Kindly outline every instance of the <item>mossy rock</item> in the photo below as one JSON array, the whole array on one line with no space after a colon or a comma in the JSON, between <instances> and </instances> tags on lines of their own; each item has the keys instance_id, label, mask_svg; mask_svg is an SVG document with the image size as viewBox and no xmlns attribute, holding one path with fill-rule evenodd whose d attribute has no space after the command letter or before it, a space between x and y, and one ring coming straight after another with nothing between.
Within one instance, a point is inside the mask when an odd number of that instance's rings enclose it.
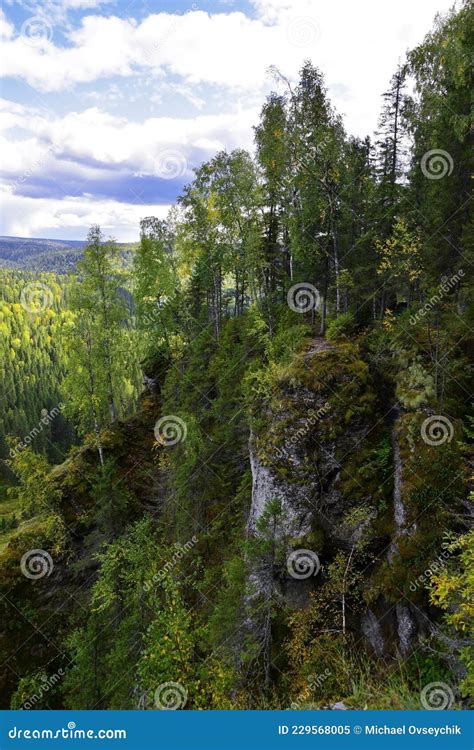
<instances>
[{"instance_id":1,"label":"mossy rock","mask_svg":"<svg viewBox=\"0 0 474 750\"><path fill-rule=\"evenodd\" d=\"M294 550L299 549L308 549L320 554L324 548L326 536L324 531L321 527L317 527L309 533L301 537L294 537L290 539L288 543L290 548Z\"/></svg>"}]
</instances>

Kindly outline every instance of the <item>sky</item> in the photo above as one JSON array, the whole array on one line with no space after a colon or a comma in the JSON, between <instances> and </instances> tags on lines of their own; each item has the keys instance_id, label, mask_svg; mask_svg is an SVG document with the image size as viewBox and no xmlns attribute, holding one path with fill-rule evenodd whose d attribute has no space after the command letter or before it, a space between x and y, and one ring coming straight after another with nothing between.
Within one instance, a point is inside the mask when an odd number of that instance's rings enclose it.
<instances>
[{"instance_id":1,"label":"sky","mask_svg":"<svg viewBox=\"0 0 474 750\"><path fill-rule=\"evenodd\" d=\"M0 235L83 240L91 224L100 224L105 234L123 242L138 240L140 218L151 215L164 217L185 184L193 178L193 168L222 149L253 148L253 129L266 96L281 86L268 69L273 65L293 81L306 58L322 70L332 102L343 117L347 133L358 136L372 135L376 128L382 93L406 51L422 41L438 12L447 12L454 0L289 0L108 0L3 0L0 22L2 40L0 110Z\"/></svg>"}]
</instances>

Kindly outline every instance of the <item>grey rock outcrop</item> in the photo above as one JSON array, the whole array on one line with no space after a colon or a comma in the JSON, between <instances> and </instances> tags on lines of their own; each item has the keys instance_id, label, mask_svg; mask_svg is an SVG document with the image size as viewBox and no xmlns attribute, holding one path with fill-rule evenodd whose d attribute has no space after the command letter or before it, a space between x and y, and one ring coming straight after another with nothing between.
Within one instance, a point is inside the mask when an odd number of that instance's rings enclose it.
<instances>
[{"instance_id":1,"label":"grey rock outcrop","mask_svg":"<svg viewBox=\"0 0 474 750\"><path fill-rule=\"evenodd\" d=\"M341 414L335 414L330 400L331 390L325 391L317 382L313 389L294 376L286 382L282 381L277 397L265 406L268 430L260 428L258 434L250 434L249 454L252 477L252 498L248 516L247 531L249 538L261 535L259 522L271 501L280 501L281 516L274 530L275 540L284 544L287 556L298 550L315 556L323 575L296 576L281 566L275 572L268 564L254 567L249 580L252 596L273 596L292 609L306 606L310 592L317 590L324 579L324 567L340 551L350 560L351 553L371 537L371 532L378 515L377 507L368 492L366 500L355 507L351 497L343 489L342 480L347 479L346 457L354 454L371 429L370 420L358 406L366 400L370 386L364 380L350 405L359 416L346 422L341 430L327 428L341 419ZM379 657L396 652L407 654L418 629L409 606L400 602L395 607L381 597L374 607L358 612L347 611L347 627L365 642L369 650ZM387 554L390 565L398 552L397 540L408 531L403 496L402 462L397 428L398 410L392 428L392 451L394 467L393 501L394 529ZM317 344L307 352L306 363L310 369L314 358L332 355L334 368L334 348L326 342L324 346ZM342 380L356 377L347 365L347 360L341 364ZM381 540L380 553L386 548L386 541Z\"/></svg>"}]
</instances>

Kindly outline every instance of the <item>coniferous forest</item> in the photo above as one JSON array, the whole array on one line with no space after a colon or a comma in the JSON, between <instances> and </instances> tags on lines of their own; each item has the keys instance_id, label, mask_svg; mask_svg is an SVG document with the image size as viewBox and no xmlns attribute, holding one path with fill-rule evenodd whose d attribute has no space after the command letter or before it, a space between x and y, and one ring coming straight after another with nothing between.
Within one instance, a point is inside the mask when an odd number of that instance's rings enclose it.
<instances>
[{"instance_id":1,"label":"coniferous forest","mask_svg":"<svg viewBox=\"0 0 474 750\"><path fill-rule=\"evenodd\" d=\"M2 709L240 709L313 708L384 709L469 708L474 688L474 550L472 476L473 231L471 205L472 154L470 141L473 33L473 9L468 3L438 19L423 41L401 61L381 98L377 138L352 138L329 98L323 73L308 59L295 84L274 68L275 91L266 101L254 129L254 151L223 151L199 166L165 220L146 215L140 223L140 242L125 251L97 226L91 226L85 247L49 270L11 263L1 267L0 324L0 692Z\"/></svg>"}]
</instances>

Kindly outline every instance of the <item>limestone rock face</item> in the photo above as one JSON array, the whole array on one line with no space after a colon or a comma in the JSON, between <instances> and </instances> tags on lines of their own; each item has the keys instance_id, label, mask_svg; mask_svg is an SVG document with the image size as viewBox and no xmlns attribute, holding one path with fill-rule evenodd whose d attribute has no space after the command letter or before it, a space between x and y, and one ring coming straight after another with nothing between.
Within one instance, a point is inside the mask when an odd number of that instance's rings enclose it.
<instances>
[{"instance_id":1,"label":"limestone rock face","mask_svg":"<svg viewBox=\"0 0 474 750\"><path fill-rule=\"evenodd\" d=\"M249 442L249 453L252 476L252 501L248 521L248 533L257 534L257 522L262 515L269 501L276 499L280 501L283 509L283 523L277 530L277 534L300 538L311 532L312 511L306 500L306 492L305 488L294 487L278 474L278 469L263 464L259 459L252 435Z\"/></svg>"},{"instance_id":2,"label":"limestone rock face","mask_svg":"<svg viewBox=\"0 0 474 750\"><path fill-rule=\"evenodd\" d=\"M401 498L402 467L397 443L394 453L397 463L391 485L392 507L386 512L394 517L390 534L382 538L374 528L379 515L377 490L381 482L375 474L364 485L360 468L365 466L374 426L381 416L374 408L375 397L370 375L357 354L348 347L316 342L294 366L285 372L261 407L259 426L250 436L249 457L252 475L252 497L247 526L248 536L258 538L262 533L259 523L272 500L279 502L281 514L274 528L274 540L284 547L287 564L272 572L271 566L256 567L251 576L252 590L279 598L283 606L299 608L307 605L310 593L316 591L325 579L325 569L339 552L347 558L361 548L386 559L397 554L397 537L403 533L404 511ZM396 652L406 653L417 629L408 608L400 604L394 607L380 595L375 608L359 606L357 611L347 610L347 625L377 657ZM370 563L366 575L370 577Z\"/></svg>"},{"instance_id":3,"label":"limestone rock face","mask_svg":"<svg viewBox=\"0 0 474 750\"><path fill-rule=\"evenodd\" d=\"M379 621L370 607L363 615L361 618L361 630L362 634L370 646L375 655L381 657L385 654L385 641Z\"/></svg>"},{"instance_id":4,"label":"limestone rock face","mask_svg":"<svg viewBox=\"0 0 474 750\"><path fill-rule=\"evenodd\" d=\"M398 626L399 650L402 655L406 655L408 652L417 629L416 624L409 607L405 604L399 602L396 606L396 614Z\"/></svg>"}]
</instances>

